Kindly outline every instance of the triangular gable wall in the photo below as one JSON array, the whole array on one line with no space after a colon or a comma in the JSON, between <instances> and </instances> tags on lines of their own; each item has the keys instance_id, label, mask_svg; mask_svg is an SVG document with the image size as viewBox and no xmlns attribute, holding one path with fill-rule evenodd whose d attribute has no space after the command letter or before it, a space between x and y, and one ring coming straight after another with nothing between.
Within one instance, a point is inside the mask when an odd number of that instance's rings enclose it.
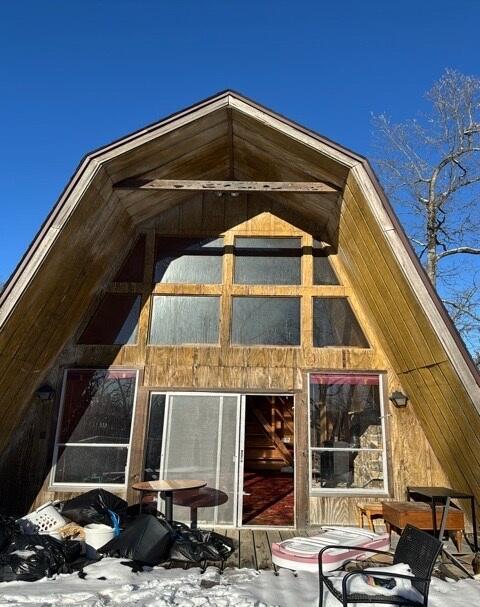
<instances>
[{"instance_id":1,"label":"triangular gable wall","mask_svg":"<svg viewBox=\"0 0 480 607\"><path fill-rule=\"evenodd\" d=\"M175 192L158 196L135 193L124 195L112 186L125 177L155 174L164 178L243 179L325 179L345 189L342 198L281 196L277 199L291 209L298 209L324 225L345 266L350 269L350 278L376 322L397 373L401 376L433 448L459 486L479 490L480 393L478 376L472 362L411 249L366 160L233 92L227 91L86 156L6 286L0 300L0 407L5 414L0 451L22 414L22 406L42 380L48 368L68 338L71 325L79 321L85 303L117 268L110 267L111 253L131 241L137 225L189 198L186 194ZM283 153L288 157L284 164L270 161ZM256 152L255 162L248 162L249 154ZM62 323L67 314L71 323ZM165 161L161 168L156 157ZM370 256L373 266L365 263ZM185 148L178 159L180 146Z\"/></svg>"}]
</instances>

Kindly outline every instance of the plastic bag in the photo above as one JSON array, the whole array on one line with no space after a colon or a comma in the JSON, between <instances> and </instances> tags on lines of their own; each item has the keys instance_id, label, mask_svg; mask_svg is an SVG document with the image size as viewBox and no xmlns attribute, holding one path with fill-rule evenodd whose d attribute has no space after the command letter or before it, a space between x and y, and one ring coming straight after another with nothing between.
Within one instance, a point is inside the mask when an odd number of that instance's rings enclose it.
<instances>
[{"instance_id":1,"label":"plastic bag","mask_svg":"<svg viewBox=\"0 0 480 607\"><path fill-rule=\"evenodd\" d=\"M14 536L9 544L0 556L0 581L5 582L17 580L22 581L34 581L60 573L68 573L72 571L69 563L80 556L81 547L79 543L71 541L62 542L47 535L19 535Z\"/></svg>"},{"instance_id":2,"label":"plastic bag","mask_svg":"<svg viewBox=\"0 0 480 607\"><path fill-rule=\"evenodd\" d=\"M90 491L64 502L60 506L60 511L63 516L80 525L84 525L92 523L101 523L112 526L112 518L109 512L110 510L121 518L125 515L128 505L126 501L111 493L103 489L94 489Z\"/></svg>"},{"instance_id":3,"label":"plastic bag","mask_svg":"<svg viewBox=\"0 0 480 607\"><path fill-rule=\"evenodd\" d=\"M13 517L8 517L0 515L0 553L9 544L14 534L18 532L18 527Z\"/></svg>"},{"instance_id":4,"label":"plastic bag","mask_svg":"<svg viewBox=\"0 0 480 607\"><path fill-rule=\"evenodd\" d=\"M149 514L142 514L135 519L129 526L116 537L97 550L102 554L114 557L124 557L146 565L155 565L167 559L168 559L169 548L172 542L172 532L168 524Z\"/></svg>"},{"instance_id":5,"label":"plastic bag","mask_svg":"<svg viewBox=\"0 0 480 607\"><path fill-rule=\"evenodd\" d=\"M227 559L234 551L234 545L232 540L227 537L211 531L206 531L198 529L194 530L177 525L174 541L170 550L169 557L170 560L197 563L205 560L216 561L222 561Z\"/></svg>"}]
</instances>

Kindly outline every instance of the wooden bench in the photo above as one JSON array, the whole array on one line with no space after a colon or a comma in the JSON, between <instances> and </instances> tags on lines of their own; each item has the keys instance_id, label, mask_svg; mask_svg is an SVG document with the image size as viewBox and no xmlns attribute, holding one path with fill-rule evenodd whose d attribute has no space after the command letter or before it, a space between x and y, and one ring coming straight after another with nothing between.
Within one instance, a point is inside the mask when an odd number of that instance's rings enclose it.
<instances>
[{"instance_id":1,"label":"wooden bench","mask_svg":"<svg viewBox=\"0 0 480 607\"><path fill-rule=\"evenodd\" d=\"M392 529L400 534L408 523L422 530L433 530L433 524L432 509L430 505L422 502L383 502L383 516L387 530L391 536ZM462 534L464 530L464 515L463 511L456 507L450 506L445 527L445 531L453 532L454 536L453 540L458 551L461 552ZM444 507L436 506L436 521L437 529L441 529L440 528Z\"/></svg>"},{"instance_id":2,"label":"wooden bench","mask_svg":"<svg viewBox=\"0 0 480 607\"><path fill-rule=\"evenodd\" d=\"M369 528L374 532L375 532L373 520L379 518L383 518L383 507L382 503L367 503L363 504L357 504L358 514L358 522L360 527L363 528L364 526L364 517L368 518L367 519Z\"/></svg>"}]
</instances>

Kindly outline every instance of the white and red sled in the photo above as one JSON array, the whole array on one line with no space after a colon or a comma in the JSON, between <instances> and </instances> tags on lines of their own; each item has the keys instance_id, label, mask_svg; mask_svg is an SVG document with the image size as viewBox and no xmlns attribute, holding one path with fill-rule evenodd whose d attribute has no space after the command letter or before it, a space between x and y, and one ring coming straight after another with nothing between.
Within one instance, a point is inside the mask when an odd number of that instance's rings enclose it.
<instances>
[{"instance_id":1,"label":"white and red sled","mask_svg":"<svg viewBox=\"0 0 480 607\"><path fill-rule=\"evenodd\" d=\"M298 571L307 571L318 572L318 553L324 546L345 545L360 548L380 550L389 550L389 534L378 534L362 529L346 527L322 527L322 533L312 537L296 537L277 543L272 543L272 560L275 566ZM342 566L342 564L351 559L364 559L369 557L373 554L356 550L333 549L326 552L323 557L323 572L332 571Z\"/></svg>"}]
</instances>

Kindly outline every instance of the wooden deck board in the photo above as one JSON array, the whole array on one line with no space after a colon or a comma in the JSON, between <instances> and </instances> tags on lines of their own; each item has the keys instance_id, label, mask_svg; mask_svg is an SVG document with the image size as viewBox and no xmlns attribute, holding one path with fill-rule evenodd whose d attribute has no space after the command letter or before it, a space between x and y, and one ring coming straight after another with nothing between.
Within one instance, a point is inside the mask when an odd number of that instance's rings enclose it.
<instances>
[{"instance_id":1,"label":"wooden deck board","mask_svg":"<svg viewBox=\"0 0 480 607\"><path fill-rule=\"evenodd\" d=\"M264 530L253 530L253 539L255 548L256 562L256 566L257 570L268 569L272 569L272 558L270 544L268 540L268 532Z\"/></svg>"},{"instance_id":2,"label":"wooden deck board","mask_svg":"<svg viewBox=\"0 0 480 607\"><path fill-rule=\"evenodd\" d=\"M253 531L251 530L243 530L240 532L239 553L239 568L251 568L258 569L255 549Z\"/></svg>"}]
</instances>

